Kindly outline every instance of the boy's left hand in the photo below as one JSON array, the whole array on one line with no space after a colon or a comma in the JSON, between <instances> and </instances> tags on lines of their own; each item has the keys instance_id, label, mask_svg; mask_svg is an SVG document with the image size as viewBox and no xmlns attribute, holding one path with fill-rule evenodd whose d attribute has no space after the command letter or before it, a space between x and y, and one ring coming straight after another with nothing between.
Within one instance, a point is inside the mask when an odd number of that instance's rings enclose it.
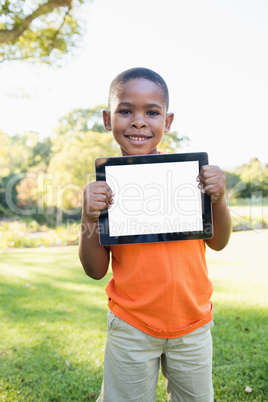
<instances>
[{"instance_id":1,"label":"boy's left hand","mask_svg":"<svg viewBox=\"0 0 268 402\"><path fill-rule=\"evenodd\" d=\"M224 197L225 193L225 185L226 181L224 172L217 166L208 165L204 165L201 169L198 178L197 176L197 181L199 182L198 186L204 193L208 194L211 198L211 202L216 204L221 202Z\"/></svg>"}]
</instances>

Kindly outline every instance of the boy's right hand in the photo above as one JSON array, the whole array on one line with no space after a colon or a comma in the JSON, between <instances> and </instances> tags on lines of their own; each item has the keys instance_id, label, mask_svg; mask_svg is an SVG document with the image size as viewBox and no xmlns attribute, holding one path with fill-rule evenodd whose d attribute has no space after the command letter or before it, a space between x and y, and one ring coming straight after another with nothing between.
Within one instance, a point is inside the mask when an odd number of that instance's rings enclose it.
<instances>
[{"instance_id":1,"label":"boy's right hand","mask_svg":"<svg viewBox=\"0 0 268 402\"><path fill-rule=\"evenodd\" d=\"M97 221L100 215L101 211L109 208L113 203L113 197L114 195L112 191L105 181L92 181L84 188L83 195L83 201L82 206L83 214L85 214L89 220L93 222Z\"/></svg>"}]
</instances>

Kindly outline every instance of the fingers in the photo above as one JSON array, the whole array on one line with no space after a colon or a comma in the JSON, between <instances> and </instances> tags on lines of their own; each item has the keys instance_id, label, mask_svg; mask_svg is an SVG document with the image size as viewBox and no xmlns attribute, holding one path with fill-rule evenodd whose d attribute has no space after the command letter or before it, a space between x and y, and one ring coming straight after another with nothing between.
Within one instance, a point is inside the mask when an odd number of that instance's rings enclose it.
<instances>
[{"instance_id":1,"label":"fingers","mask_svg":"<svg viewBox=\"0 0 268 402\"><path fill-rule=\"evenodd\" d=\"M99 204L97 205L102 209L100 210L105 209L110 207L113 202L113 194L111 189L110 189L107 184L106 186L101 184L102 185L93 186L92 191L89 193L92 199L93 209L95 204Z\"/></svg>"},{"instance_id":2,"label":"fingers","mask_svg":"<svg viewBox=\"0 0 268 402\"><path fill-rule=\"evenodd\" d=\"M225 192L225 176L223 172L218 166L206 165L201 168L198 178L197 176L197 181L199 182L198 187L204 193L210 195L212 203L219 203L224 196Z\"/></svg>"},{"instance_id":3,"label":"fingers","mask_svg":"<svg viewBox=\"0 0 268 402\"><path fill-rule=\"evenodd\" d=\"M110 208L113 203L113 198L114 194L106 182L100 181L93 181L87 185L84 189L83 198L83 211L91 220L95 221L99 218L101 211Z\"/></svg>"}]
</instances>

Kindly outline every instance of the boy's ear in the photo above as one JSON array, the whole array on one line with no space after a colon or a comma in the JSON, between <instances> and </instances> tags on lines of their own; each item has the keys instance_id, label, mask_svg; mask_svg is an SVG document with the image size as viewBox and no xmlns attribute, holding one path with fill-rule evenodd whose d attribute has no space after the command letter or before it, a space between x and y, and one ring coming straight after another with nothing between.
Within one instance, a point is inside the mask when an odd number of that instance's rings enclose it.
<instances>
[{"instance_id":1,"label":"boy's ear","mask_svg":"<svg viewBox=\"0 0 268 402\"><path fill-rule=\"evenodd\" d=\"M169 132L174 118L174 114L172 113L168 113L166 116L165 128L164 131L165 133Z\"/></svg>"},{"instance_id":2,"label":"boy's ear","mask_svg":"<svg viewBox=\"0 0 268 402\"><path fill-rule=\"evenodd\" d=\"M110 111L106 110L103 110L103 120L104 126L107 131L111 131L112 130L111 126Z\"/></svg>"}]
</instances>

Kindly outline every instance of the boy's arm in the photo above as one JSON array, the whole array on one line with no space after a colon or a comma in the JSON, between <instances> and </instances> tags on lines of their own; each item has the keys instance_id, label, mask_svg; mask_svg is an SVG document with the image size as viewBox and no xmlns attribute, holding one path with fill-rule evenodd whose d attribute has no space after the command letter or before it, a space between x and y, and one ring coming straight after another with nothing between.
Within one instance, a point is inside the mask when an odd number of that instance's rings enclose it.
<instances>
[{"instance_id":1,"label":"boy's arm","mask_svg":"<svg viewBox=\"0 0 268 402\"><path fill-rule=\"evenodd\" d=\"M83 200L81 232L79 247L79 256L84 269L87 275L94 279L100 279L104 277L107 272L109 264L109 250L99 243L98 224L98 220L101 211L109 207L112 203L112 193L108 185L104 182L99 181L95 183L95 181L88 184L83 193Z\"/></svg>"},{"instance_id":2,"label":"boy's arm","mask_svg":"<svg viewBox=\"0 0 268 402\"><path fill-rule=\"evenodd\" d=\"M212 207L213 227L214 233L213 238L207 240L206 242L208 246L214 250L218 251L223 249L227 244L231 235L232 227L231 219L224 195L225 195L225 176L223 171L217 166L206 165L202 167L198 179L199 183L198 187L204 192L211 196Z\"/></svg>"}]
</instances>

